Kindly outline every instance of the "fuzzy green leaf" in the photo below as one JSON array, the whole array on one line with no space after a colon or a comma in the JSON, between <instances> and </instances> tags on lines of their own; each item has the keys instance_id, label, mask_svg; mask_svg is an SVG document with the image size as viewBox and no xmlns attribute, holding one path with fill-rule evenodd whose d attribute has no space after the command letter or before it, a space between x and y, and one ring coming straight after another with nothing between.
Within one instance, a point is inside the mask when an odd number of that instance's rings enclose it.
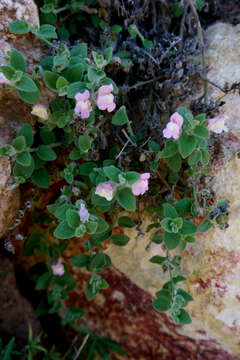
<instances>
[{"instance_id":1,"label":"fuzzy green leaf","mask_svg":"<svg viewBox=\"0 0 240 360\"><path fill-rule=\"evenodd\" d=\"M113 234L111 237L111 239L115 245L120 246L125 246L130 240L131 239L127 236L123 234Z\"/></svg>"},{"instance_id":2,"label":"fuzzy green leaf","mask_svg":"<svg viewBox=\"0 0 240 360\"><path fill-rule=\"evenodd\" d=\"M10 53L10 65L16 70L17 70L21 71L25 73L26 71L26 66L25 61L23 57L19 51L15 49L12 49Z\"/></svg>"},{"instance_id":3,"label":"fuzzy green leaf","mask_svg":"<svg viewBox=\"0 0 240 360\"><path fill-rule=\"evenodd\" d=\"M114 115L112 119L112 122L114 125L121 126L127 123L128 122L128 118L126 110L126 107L124 105L119 108L119 109Z\"/></svg>"},{"instance_id":4,"label":"fuzzy green leaf","mask_svg":"<svg viewBox=\"0 0 240 360\"><path fill-rule=\"evenodd\" d=\"M181 155L184 159L190 155L192 153L196 146L196 140L194 136L186 135L187 134L182 134L179 139L179 147Z\"/></svg>"},{"instance_id":5,"label":"fuzzy green leaf","mask_svg":"<svg viewBox=\"0 0 240 360\"><path fill-rule=\"evenodd\" d=\"M37 149L36 154L37 154L39 158L45 161L52 161L56 160L56 156L57 157L55 152L50 146L46 145L40 145Z\"/></svg>"},{"instance_id":6,"label":"fuzzy green leaf","mask_svg":"<svg viewBox=\"0 0 240 360\"><path fill-rule=\"evenodd\" d=\"M130 189L126 187L127 188L123 188L117 191L117 200L120 205L126 210L131 211L135 211L136 209L136 200Z\"/></svg>"}]
</instances>

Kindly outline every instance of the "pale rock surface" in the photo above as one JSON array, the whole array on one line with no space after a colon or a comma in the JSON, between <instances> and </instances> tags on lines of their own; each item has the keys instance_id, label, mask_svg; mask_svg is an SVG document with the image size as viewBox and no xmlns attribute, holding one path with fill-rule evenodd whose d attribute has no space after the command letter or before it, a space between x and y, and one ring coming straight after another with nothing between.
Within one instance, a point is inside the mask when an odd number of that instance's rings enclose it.
<instances>
[{"instance_id":1,"label":"pale rock surface","mask_svg":"<svg viewBox=\"0 0 240 360\"><path fill-rule=\"evenodd\" d=\"M38 41L33 35L15 35L10 33L8 28L10 23L16 20L24 20L34 25L39 25L39 19L37 7L33 0L0 0L0 36L1 40L5 41L9 47L18 49L23 55L29 69L40 59L41 53L41 49ZM22 123L27 122L33 125L34 121L30 114L31 110L31 106L20 100L15 91L7 90L2 83L0 87L0 147L11 142L16 134ZM6 235L9 227L14 220L19 207L20 199L19 189L10 190L8 189L12 182L11 175L11 168L10 159L6 158L0 158L0 238ZM4 50L0 48L0 65L5 65L6 63Z\"/></svg>"},{"instance_id":2,"label":"pale rock surface","mask_svg":"<svg viewBox=\"0 0 240 360\"><path fill-rule=\"evenodd\" d=\"M210 339L217 342L218 346L240 357L240 346L239 342L240 332L240 223L239 219L240 203L240 159L234 155L230 160L214 170L213 188L216 194L217 199L230 199L230 211L229 228L225 230L215 228L197 237L196 243L192 244L184 251L182 263L183 273L187 278L185 289L194 297L194 301L190 303L187 308L193 319L192 325L178 327L176 331L181 334L197 340ZM149 259L156 254L163 255L164 253L160 245L150 244L150 234L145 232L147 227L153 221L145 214L141 228L143 235L139 234L134 228L124 231L132 240L123 248L112 245L106 251L111 258L114 266L125 274L141 288L154 295L168 278L161 270L160 266L150 263ZM240 81L240 25L234 26L223 23L218 23L206 30L208 71L207 78L224 88L226 83L230 86ZM220 107L220 113L228 116L227 125L230 131L240 139L240 97L237 91L226 94L215 87L209 86L209 97L213 100L220 99L226 103Z\"/></svg>"}]
</instances>

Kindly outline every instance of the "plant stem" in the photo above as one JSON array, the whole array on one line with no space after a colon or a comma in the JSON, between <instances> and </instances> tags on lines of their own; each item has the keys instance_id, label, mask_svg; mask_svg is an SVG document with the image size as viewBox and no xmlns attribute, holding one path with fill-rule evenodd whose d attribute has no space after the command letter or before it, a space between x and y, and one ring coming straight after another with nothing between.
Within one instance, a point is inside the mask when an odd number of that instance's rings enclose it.
<instances>
[{"instance_id":1,"label":"plant stem","mask_svg":"<svg viewBox=\"0 0 240 360\"><path fill-rule=\"evenodd\" d=\"M189 5L194 16L196 20L197 26L197 30L199 39L202 49L201 48L202 58L202 66L204 74L206 73L206 65L205 46L203 36L203 32L201 26L201 25L197 11L195 5L192 0L186 0ZM208 102L208 85L206 80L204 80L204 98L205 106L207 106Z\"/></svg>"}]
</instances>

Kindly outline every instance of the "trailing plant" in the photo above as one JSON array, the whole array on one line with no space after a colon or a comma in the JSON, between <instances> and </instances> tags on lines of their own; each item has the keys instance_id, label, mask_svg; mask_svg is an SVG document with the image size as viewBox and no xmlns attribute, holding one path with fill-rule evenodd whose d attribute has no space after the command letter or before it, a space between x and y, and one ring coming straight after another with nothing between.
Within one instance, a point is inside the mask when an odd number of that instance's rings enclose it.
<instances>
[{"instance_id":1,"label":"trailing plant","mask_svg":"<svg viewBox=\"0 0 240 360\"><path fill-rule=\"evenodd\" d=\"M193 298L179 284L187 278L182 276L181 261L181 253L188 244L195 242L195 234L207 231L213 224L225 228L227 219L227 202L218 203L215 207L202 204L198 194L198 179L207 172L210 158L208 143L210 132L220 133L225 130L223 117L218 117L208 120L204 114L195 116L187 109L180 107L171 117L169 122L163 132L163 138L167 139L162 150L159 143L148 139L145 150L152 160L148 162L137 161L133 153L133 160L126 168L117 162L126 145L120 150L111 134L120 130L125 134L128 143L137 148L143 134L135 133L134 123L129 119L123 96L118 94L118 87L108 75L106 70L113 58L119 56L111 47L94 49L90 53L85 42L70 47L64 43L50 41L57 38L54 25L45 25L34 27L23 21L17 21L11 24L10 29L14 34L25 34L30 32L39 37L51 49L52 54L44 59L28 73L24 58L17 49L6 50L7 65L0 67L8 88L17 90L20 98L33 106L31 113L39 118L35 131L27 123L22 126L13 142L0 148L0 156L12 157L14 164L13 169L14 187L29 180L41 188L47 189L52 183L63 182L57 200L47 206L48 214L42 221L48 225L48 230L44 233L34 233L24 242L23 251L25 256L40 255L43 260L32 269L32 275L36 282L36 289L40 291L47 288L47 302L38 304L37 314L41 315L47 312L53 313L62 308L65 315L61 324L76 326L76 320L85 314L80 308L66 308L64 301L77 284L61 257L69 243L69 239L75 238L84 239L84 252L69 259L72 266L86 270L89 274L86 290L86 296L89 301L100 291L107 288L108 284L101 274L102 270L111 265L111 258L102 251L107 240L118 246L125 246L131 239L123 232L119 233L116 228L130 228L137 225L126 212L135 212L138 204L137 197L144 194L149 203L154 199L151 210L157 217L157 221L151 224L148 230L158 229L150 239L164 248L165 256L155 255L150 261L161 266L162 270L169 273L169 280L157 294L152 306L159 311L169 311L175 323L187 324L191 322L190 314L184 309ZM154 191L155 181L160 163L169 168L169 197L164 200ZM180 199L175 196L174 191L182 174L192 180L193 186L181 194ZM56 96L49 108L39 103L45 85ZM144 47L152 49L153 45L150 41L146 40L134 24L127 28L133 38L139 37ZM46 3L42 9L45 13L56 14L55 2ZM111 147L100 147L107 137L111 139ZM101 128L101 125L106 125L106 137ZM150 176L152 176L152 185L148 191ZM54 175L50 175L49 167L54 170ZM126 51L122 56L127 58Z\"/></svg>"}]
</instances>

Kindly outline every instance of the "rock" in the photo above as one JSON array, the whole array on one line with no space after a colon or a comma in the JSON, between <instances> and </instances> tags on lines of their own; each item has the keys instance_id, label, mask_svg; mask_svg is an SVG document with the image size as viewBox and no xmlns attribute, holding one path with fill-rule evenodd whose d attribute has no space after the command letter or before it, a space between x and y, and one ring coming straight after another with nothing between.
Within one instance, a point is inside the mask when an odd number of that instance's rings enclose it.
<instances>
[{"instance_id":1,"label":"rock","mask_svg":"<svg viewBox=\"0 0 240 360\"><path fill-rule=\"evenodd\" d=\"M13 265L9 259L0 254L0 270L3 270L4 272L0 277L0 329L1 335L11 336L10 337L14 336L23 341L27 343L28 337L28 332L29 324L32 328L35 336L40 333L41 327L39 321L36 317L33 309L31 305L20 293L17 286L16 281Z\"/></svg>"},{"instance_id":2,"label":"rock","mask_svg":"<svg viewBox=\"0 0 240 360\"><path fill-rule=\"evenodd\" d=\"M240 74L240 51L238 46L240 39L240 25L235 27L229 24L219 23L206 30L208 71L207 78L223 88L226 83L234 88L227 94L214 86L209 85L209 98L214 101L221 99L224 103L219 109L220 113L228 116L227 125L231 133L221 135L223 149L226 155L224 159L215 161L214 165L212 186L218 200L223 199L230 199L230 210L229 227L224 230L215 228L197 237L196 242L187 247L183 254L182 267L187 279L184 283L185 289L195 298L187 307L193 321L190 325L182 326L173 324L168 317L153 310L151 302L156 293L168 279L168 275L163 273L158 265L150 263L149 259L156 254L163 255L164 251L160 246L150 242L150 233L145 232L151 220L148 214L142 213L141 235L134 229L124 230L131 239L125 247L118 247L113 244L109 245L106 252L111 258L114 268L106 269L103 276L110 284L109 289L102 292L89 304L82 293L88 277L77 269L71 269L79 285L66 302L72 306L82 306L86 312L86 318L81 321L91 329L111 337L128 350L128 359L203 359L240 359L240 347L239 343L240 329L240 224L239 220L240 198L240 159L232 153L240 149L240 96L233 86L239 82ZM73 246L66 253L66 259L79 253L79 248Z\"/></svg>"},{"instance_id":3,"label":"rock","mask_svg":"<svg viewBox=\"0 0 240 360\"><path fill-rule=\"evenodd\" d=\"M0 65L6 65L5 52L12 48L17 48L23 55L27 63L28 69L40 59L41 54L41 50L39 42L33 35L15 35L10 33L8 28L10 23L16 20L24 20L29 22L33 25L39 25L38 10L33 0L20 0L16 1L10 0L1 0L0 5L0 33L1 37L0 52ZM25 122L34 125L34 119L31 115L31 106L20 100L15 91L11 91L7 89L1 83L0 92L0 146L11 143L21 125ZM9 185L12 184L11 173L11 166L10 159L6 158L0 158L0 222L0 238L6 236L9 227L14 220L20 201L19 189L9 190Z\"/></svg>"}]
</instances>

